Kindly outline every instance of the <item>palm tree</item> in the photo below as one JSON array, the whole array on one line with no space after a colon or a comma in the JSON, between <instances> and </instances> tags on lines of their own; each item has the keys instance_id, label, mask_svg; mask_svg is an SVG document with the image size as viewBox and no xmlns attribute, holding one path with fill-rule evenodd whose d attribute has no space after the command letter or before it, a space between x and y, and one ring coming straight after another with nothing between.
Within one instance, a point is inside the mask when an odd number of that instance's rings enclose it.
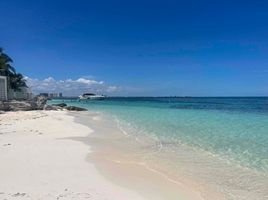
<instances>
[{"instance_id":1,"label":"palm tree","mask_svg":"<svg viewBox=\"0 0 268 200\"><path fill-rule=\"evenodd\" d=\"M26 83L26 81L23 76L23 75L19 73L14 73L16 74L11 74L9 78L9 83L11 88L16 91L20 91L22 87L28 87Z\"/></svg>"},{"instance_id":2,"label":"palm tree","mask_svg":"<svg viewBox=\"0 0 268 200\"><path fill-rule=\"evenodd\" d=\"M16 72L15 68L12 66L11 65L11 64L13 61L8 55L3 52L3 48L0 48L0 74L2 75L9 76L11 74L15 74Z\"/></svg>"},{"instance_id":3,"label":"palm tree","mask_svg":"<svg viewBox=\"0 0 268 200\"><path fill-rule=\"evenodd\" d=\"M11 64L13 61L8 55L3 52L3 48L0 48L0 75L8 76L7 77L8 83L8 87L16 91L20 91L21 87L27 87L26 82L22 74L18 73L17 74L15 69Z\"/></svg>"}]
</instances>

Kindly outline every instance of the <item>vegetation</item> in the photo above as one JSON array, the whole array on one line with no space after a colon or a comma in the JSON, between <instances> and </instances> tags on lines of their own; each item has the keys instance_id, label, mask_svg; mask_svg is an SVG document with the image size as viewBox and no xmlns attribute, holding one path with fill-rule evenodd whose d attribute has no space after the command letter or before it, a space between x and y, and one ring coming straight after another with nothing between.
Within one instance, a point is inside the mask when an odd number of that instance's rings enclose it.
<instances>
[{"instance_id":1,"label":"vegetation","mask_svg":"<svg viewBox=\"0 0 268 200\"><path fill-rule=\"evenodd\" d=\"M14 89L12 90L18 91L22 88L20 87L27 87L26 82L22 74L16 72L15 68L11 65L13 62L13 61L8 55L3 52L3 48L0 48L0 75L5 76L7 76L8 84L9 88Z\"/></svg>"}]
</instances>

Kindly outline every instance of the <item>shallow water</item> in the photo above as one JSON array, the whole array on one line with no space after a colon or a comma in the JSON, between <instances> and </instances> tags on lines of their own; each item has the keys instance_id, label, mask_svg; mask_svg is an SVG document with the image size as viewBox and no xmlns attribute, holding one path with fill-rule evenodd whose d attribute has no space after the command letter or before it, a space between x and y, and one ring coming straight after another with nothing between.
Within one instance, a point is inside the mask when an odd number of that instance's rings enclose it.
<instances>
[{"instance_id":1,"label":"shallow water","mask_svg":"<svg viewBox=\"0 0 268 200\"><path fill-rule=\"evenodd\" d=\"M266 176L268 175L268 98L263 97L255 98L177 98L112 98L102 101L95 101L79 102L73 99L63 99L68 104L87 108L91 110L105 113L114 117L125 134L129 134L138 140L142 140L144 135L149 136L155 143L156 148L175 147L180 144L185 144L198 150L203 151L224 160L229 163L252 169ZM57 103L63 101L54 99L50 103Z\"/></svg>"}]
</instances>

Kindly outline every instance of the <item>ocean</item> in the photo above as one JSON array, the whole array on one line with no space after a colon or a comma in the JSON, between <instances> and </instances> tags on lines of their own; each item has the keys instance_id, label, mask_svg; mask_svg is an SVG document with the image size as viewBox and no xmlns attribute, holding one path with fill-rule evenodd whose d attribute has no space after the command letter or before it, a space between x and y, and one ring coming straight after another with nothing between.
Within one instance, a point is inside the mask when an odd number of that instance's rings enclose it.
<instances>
[{"instance_id":1,"label":"ocean","mask_svg":"<svg viewBox=\"0 0 268 200\"><path fill-rule=\"evenodd\" d=\"M268 97L223 97L219 98L213 97L194 97L114 97L99 101L82 101L80 102L75 99L54 99L49 103L57 103L64 102L68 104L83 107L93 111L104 113L112 117L125 134L132 136L138 140L145 136L155 141L156 147L160 149L171 144L173 146L186 145L194 149L205 152L221 159L229 163L253 170L266 176L268 175Z\"/></svg>"}]
</instances>

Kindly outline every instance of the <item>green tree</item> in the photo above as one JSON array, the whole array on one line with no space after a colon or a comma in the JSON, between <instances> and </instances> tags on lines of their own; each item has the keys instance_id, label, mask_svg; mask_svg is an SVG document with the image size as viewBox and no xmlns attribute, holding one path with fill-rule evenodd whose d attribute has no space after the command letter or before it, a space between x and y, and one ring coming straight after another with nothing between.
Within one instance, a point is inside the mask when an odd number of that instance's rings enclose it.
<instances>
[{"instance_id":1,"label":"green tree","mask_svg":"<svg viewBox=\"0 0 268 200\"><path fill-rule=\"evenodd\" d=\"M16 91L19 91L21 87L27 87L26 82L22 74L16 72L15 68L11 65L13 62L13 61L8 55L3 52L3 48L0 48L0 75L7 76L8 83L8 87Z\"/></svg>"},{"instance_id":2,"label":"green tree","mask_svg":"<svg viewBox=\"0 0 268 200\"><path fill-rule=\"evenodd\" d=\"M11 74L9 78L9 83L11 88L16 91L20 91L22 87L27 87L26 82L26 81L23 76L23 75L19 73L14 73L16 74Z\"/></svg>"},{"instance_id":3,"label":"green tree","mask_svg":"<svg viewBox=\"0 0 268 200\"><path fill-rule=\"evenodd\" d=\"M3 52L3 48L0 48L0 74L2 75L9 76L11 74L15 74L16 72L15 68L10 64L14 61L8 56L8 55Z\"/></svg>"}]
</instances>

